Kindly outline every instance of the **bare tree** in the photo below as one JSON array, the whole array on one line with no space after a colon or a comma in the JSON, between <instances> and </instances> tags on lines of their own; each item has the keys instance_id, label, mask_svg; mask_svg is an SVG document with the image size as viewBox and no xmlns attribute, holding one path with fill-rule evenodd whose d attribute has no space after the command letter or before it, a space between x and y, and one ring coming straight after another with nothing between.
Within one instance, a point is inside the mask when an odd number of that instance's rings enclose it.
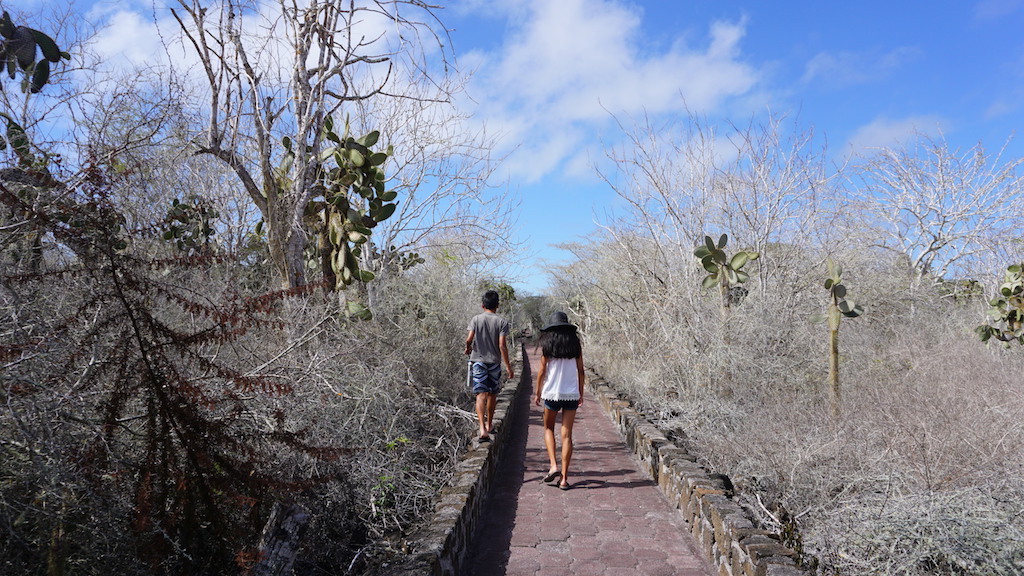
<instances>
[{"instance_id":1,"label":"bare tree","mask_svg":"<svg viewBox=\"0 0 1024 576\"><path fill-rule=\"evenodd\" d=\"M422 96L424 100L443 101L449 98L442 84L433 82L426 55L433 49L445 57L445 44L435 31L437 7L421 0L400 0L368 2L314 0L304 3L285 0L258 6L242 1L229 0L207 7L197 1L180 0L181 12L172 11L202 67L209 87L208 124L198 152L215 156L231 167L260 211L266 226L271 257L285 288L306 284L304 251L308 243L304 214L311 200L316 197L320 154L325 145L323 128L331 115L343 112L346 104L376 97L395 97L398 72L412 71L413 82L436 88Z\"/></svg>"},{"instance_id":2,"label":"bare tree","mask_svg":"<svg viewBox=\"0 0 1024 576\"><path fill-rule=\"evenodd\" d=\"M752 121L746 125L730 125L730 129L716 145L721 154L714 184L722 229L762 254L772 257L770 246L781 242L807 247L811 237L821 244L835 244L838 231L830 224L840 210L840 195L836 185L845 167L830 164L826 147L811 129L804 129L796 122L788 124L785 117L771 114L760 124ZM762 281L771 268L761 267Z\"/></svg>"},{"instance_id":3,"label":"bare tree","mask_svg":"<svg viewBox=\"0 0 1024 576\"><path fill-rule=\"evenodd\" d=\"M786 123L784 116L769 115L762 121L751 120L747 125L728 124L724 127L694 115L657 125L648 120L634 129L624 129L629 139L624 147L608 152L616 171L602 176L627 204L627 214L607 226L615 236L638 235L649 238L656 255L666 263L660 280L672 286L682 286L679 282L700 282L692 269L694 249L706 234L715 238L728 233L732 245L741 250L752 250L764 256L749 272L757 277L759 289L788 287L789 293L777 295L788 300L798 289L792 279L808 275L815 260L808 257L816 245L835 249L842 228L833 224L841 215L842 190L838 188L844 167L829 164L826 149L810 130ZM686 290L681 293L695 298L696 293ZM788 305L787 300L773 305Z\"/></svg>"},{"instance_id":4,"label":"bare tree","mask_svg":"<svg viewBox=\"0 0 1024 576\"><path fill-rule=\"evenodd\" d=\"M930 278L938 280L950 273L968 274L981 272L980 258L1006 247L1024 236L1024 174L1018 173L1024 158L1004 159L1006 145L993 157L979 144L964 151L952 149L944 137L933 138L920 133L909 147L901 148L886 148L867 158L857 173L859 182L855 194L874 233L876 247L906 257L917 282Z\"/></svg>"}]
</instances>

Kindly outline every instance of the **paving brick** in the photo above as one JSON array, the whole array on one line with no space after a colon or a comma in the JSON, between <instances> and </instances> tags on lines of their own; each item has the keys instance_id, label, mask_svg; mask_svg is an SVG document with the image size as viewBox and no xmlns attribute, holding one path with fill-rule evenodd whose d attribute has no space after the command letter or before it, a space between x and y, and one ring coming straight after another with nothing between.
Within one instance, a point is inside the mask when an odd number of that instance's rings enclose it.
<instances>
[{"instance_id":1,"label":"paving brick","mask_svg":"<svg viewBox=\"0 0 1024 576\"><path fill-rule=\"evenodd\" d=\"M679 567L670 565L663 561L641 561L635 569L634 574L648 576L689 576L689 570L680 571ZM704 571L693 572L693 576L704 576Z\"/></svg>"},{"instance_id":2,"label":"paving brick","mask_svg":"<svg viewBox=\"0 0 1024 576\"><path fill-rule=\"evenodd\" d=\"M630 553L606 553L601 555L601 560L607 567L635 568L639 561Z\"/></svg>"},{"instance_id":3,"label":"paving brick","mask_svg":"<svg viewBox=\"0 0 1024 576\"><path fill-rule=\"evenodd\" d=\"M633 550L633 555L640 561L666 561L669 555L663 550L655 548L645 548L635 547Z\"/></svg>"},{"instance_id":4,"label":"paving brick","mask_svg":"<svg viewBox=\"0 0 1024 576\"><path fill-rule=\"evenodd\" d=\"M565 568L561 574L576 576L605 576L607 567L601 560L575 560Z\"/></svg>"}]
</instances>

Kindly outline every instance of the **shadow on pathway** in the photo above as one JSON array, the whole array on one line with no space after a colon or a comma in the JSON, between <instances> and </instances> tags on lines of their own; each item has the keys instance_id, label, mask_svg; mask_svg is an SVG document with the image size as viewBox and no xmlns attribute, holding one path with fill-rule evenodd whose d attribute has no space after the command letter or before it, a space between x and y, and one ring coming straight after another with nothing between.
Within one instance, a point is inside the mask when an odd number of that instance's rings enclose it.
<instances>
[{"instance_id":1,"label":"shadow on pathway","mask_svg":"<svg viewBox=\"0 0 1024 576\"><path fill-rule=\"evenodd\" d=\"M541 423L541 408L532 405L532 394L521 394L517 421L501 433L510 434L505 454L497 470L494 484L480 519L480 527L474 539L466 573L471 576L517 576L547 574L574 576L649 575L708 576L714 574L696 551L696 545L678 511L671 507L653 482L641 474L610 419L588 391L574 427L575 445L570 478L573 488L565 492L541 482L548 468ZM539 350L529 349L523 365L524 378L533 381L531 366L537 366Z\"/></svg>"}]
</instances>

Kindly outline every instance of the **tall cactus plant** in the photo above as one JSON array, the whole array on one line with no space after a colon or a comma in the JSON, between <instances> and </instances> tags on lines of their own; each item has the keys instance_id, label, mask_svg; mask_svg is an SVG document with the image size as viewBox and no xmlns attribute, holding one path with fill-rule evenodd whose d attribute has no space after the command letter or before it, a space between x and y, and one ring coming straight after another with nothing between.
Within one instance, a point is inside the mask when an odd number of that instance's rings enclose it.
<instances>
[{"instance_id":1,"label":"tall cactus plant","mask_svg":"<svg viewBox=\"0 0 1024 576\"><path fill-rule=\"evenodd\" d=\"M832 396L832 410L834 418L839 416L841 399L839 377L839 330L842 317L853 318L862 315L864 311L862 307L851 300L847 299L847 290L841 279L843 270L841 265L829 258L825 261L829 273L824 282L824 288L830 292L830 301L826 313L813 316L812 321L828 321L829 331L829 379Z\"/></svg>"},{"instance_id":2,"label":"tall cactus plant","mask_svg":"<svg viewBox=\"0 0 1024 576\"><path fill-rule=\"evenodd\" d=\"M333 121L328 117L324 125L324 137L333 145L320 153L323 163L320 201L311 202L308 212L315 215L314 229L318 230L322 272L329 288L335 290L343 289L355 282L368 282L374 279L374 273L359 266L362 248L370 239L373 227L394 215L397 205L397 191L385 189L386 176L382 165L394 153L390 146L384 151L373 151L380 135L377 130L356 139L350 135L350 127L346 121L342 134L335 133ZM287 141L284 146L290 151L292 143Z\"/></svg>"},{"instance_id":3,"label":"tall cactus plant","mask_svg":"<svg viewBox=\"0 0 1024 576\"><path fill-rule=\"evenodd\" d=\"M992 337L1008 346L1013 342L1024 345L1024 263L1009 266L1004 275L1004 280L999 289L999 293L989 304L988 316L991 318L991 322L978 326L975 330L983 342L988 342Z\"/></svg>"},{"instance_id":4,"label":"tall cactus plant","mask_svg":"<svg viewBox=\"0 0 1024 576\"><path fill-rule=\"evenodd\" d=\"M730 257L725 250L728 239L727 234L722 234L717 243L710 236L704 236L704 243L695 249L694 254L708 274L702 279L702 289L709 289L717 285L720 293L723 317L727 316L733 300L731 289L734 285L744 283L749 279L749 275L742 270L747 263L758 258L760 254L754 251L738 251Z\"/></svg>"}]
</instances>

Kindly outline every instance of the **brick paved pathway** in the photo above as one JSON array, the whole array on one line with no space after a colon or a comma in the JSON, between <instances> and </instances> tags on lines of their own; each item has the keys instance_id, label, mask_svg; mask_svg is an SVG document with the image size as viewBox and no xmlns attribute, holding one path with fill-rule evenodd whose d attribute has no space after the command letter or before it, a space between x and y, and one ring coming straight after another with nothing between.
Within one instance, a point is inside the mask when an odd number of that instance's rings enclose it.
<instances>
[{"instance_id":1,"label":"brick paved pathway","mask_svg":"<svg viewBox=\"0 0 1024 576\"><path fill-rule=\"evenodd\" d=\"M529 403L528 414L503 432L513 435L507 453L499 467L492 495L486 504L479 531L474 540L467 573L472 576L514 576L537 575L593 576L640 575L708 576L714 574L696 552L696 546L685 523L650 479L638 472L632 456L600 404L588 392L574 426L575 449L569 476L574 488L564 492L541 481L548 469L541 422L541 408L532 405L532 394L519 399ZM532 347L524 361L524 373L540 362Z\"/></svg>"}]
</instances>

